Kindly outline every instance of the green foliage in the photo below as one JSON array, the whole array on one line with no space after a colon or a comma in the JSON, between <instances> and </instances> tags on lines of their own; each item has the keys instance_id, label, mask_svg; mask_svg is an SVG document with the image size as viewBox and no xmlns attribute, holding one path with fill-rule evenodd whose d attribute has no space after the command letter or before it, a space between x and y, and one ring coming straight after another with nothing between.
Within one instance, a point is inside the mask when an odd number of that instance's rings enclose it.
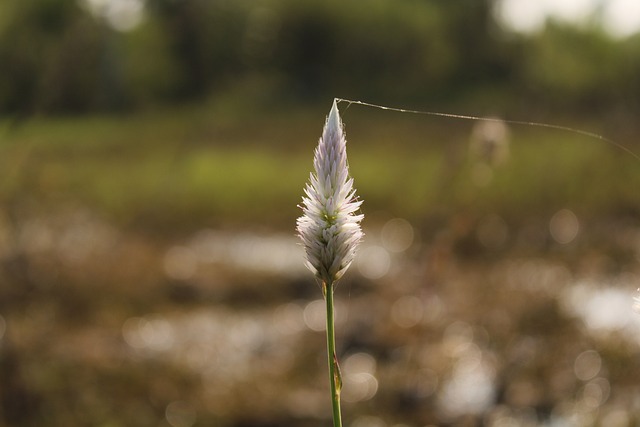
<instances>
[{"instance_id":1,"label":"green foliage","mask_svg":"<svg viewBox=\"0 0 640 427\"><path fill-rule=\"evenodd\" d=\"M491 1L470 0L453 2L407 0L311 0L219 1L191 0L146 2L145 18L137 28L125 33L111 29L103 17L93 15L79 0L32 0L20 2L4 2L0 7L0 61L3 65L3 79L0 83L0 113L58 113L134 109L161 104L237 96L269 106L280 103L323 100L333 95L379 101L445 105L470 100L479 105L493 105L497 109L537 107L605 111L616 105L629 106L625 94L639 86L640 64L636 38L617 43L597 28L575 29L552 22L543 33L526 38L507 35L494 21Z\"/></svg>"},{"instance_id":2,"label":"green foliage","mask_svg":"<svg viewBox=\"0 0 640 427\"><path fill-rule=\"evenodd\" d=\"M126 78L126 86L134 103L138 105L149 105L160 100L171 99L182 77L180 65L171 52L171 42L168 34L164 32L158 22L149 20L133 31L127 38L127 43L122 44L124 74Z\"/></svg>"},{"instance_id":3,"label":"green foliage","mask_svg":"<svg viewBox=\"0 0 640 427\"><path fill-rule=\"evenodd\" d=\"M35 121L4 133L0 147L0 168L3 172L0 188L0 202L12 210L34 198L44 207L65 201L84 205L103 213L117 223L139 225L163 233L226 224L261 224L276 228L290 228L297 217L302 188L312 167L310 153L321 127L317 119L322 114L314 111L297 112L295 116L276 113L259 118L220 116L207 109L191 109L135 116L125 120L115 118L53 119ZM635 192L640 176L637 159L604 142L562 132L518 127L512 138L510 161L494 168L491 180L483 186L474 181L474 164L468 155L468 126L451 126L451 122L409 119L404 115L386 114L384 122L375 115L350 114L346 115L350 163L360 197L365 200L364 213L368 215L383 211L418 222L438 223L459 212L472 212L476 215L495 213L515 222L529 216L546 216L568 205L587 217L640 214Z\"/></svg>"},{"instance_id":4,"label":"green foliage","mask_svg":"<svg viewBox=\"0 0 640 427\"><path fill-rule=\"evenodd\" d=\"M550 98L553 102L577 110L593 111L598 109L598 103L608 102L617 91L624 90L625 81L620 80L620 71L624 69L627 59L621 56L621 49L613 49L611 41L601 32L595 30L586 32L558 24L551 24L544 33L532 39L524 67L525 78L538 84L539 96Z\"/></svg>"}]
</instances>

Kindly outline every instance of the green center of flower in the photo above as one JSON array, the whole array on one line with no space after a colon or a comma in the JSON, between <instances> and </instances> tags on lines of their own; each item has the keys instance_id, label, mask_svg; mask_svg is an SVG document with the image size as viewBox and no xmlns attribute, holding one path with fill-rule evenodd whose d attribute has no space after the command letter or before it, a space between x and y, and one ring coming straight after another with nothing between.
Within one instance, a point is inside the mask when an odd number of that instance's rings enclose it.
<instances>
[{"instance_id":1,"label":"green center of flower","mask_svg":"<svg viewBox=\"0 0 640 427\"><path fill-rule=\"evenodd\" d=\"M322 215L324 219L328 224L329 226L334 225L337 219L337 215L330 215L329 213L325 212Z\"/></svg>"}]
</instances>

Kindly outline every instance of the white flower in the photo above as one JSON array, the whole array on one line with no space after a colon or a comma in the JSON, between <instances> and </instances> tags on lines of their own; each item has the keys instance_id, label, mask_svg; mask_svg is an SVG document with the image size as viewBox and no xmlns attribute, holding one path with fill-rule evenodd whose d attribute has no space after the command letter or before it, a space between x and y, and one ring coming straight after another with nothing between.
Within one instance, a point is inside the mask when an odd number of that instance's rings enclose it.
<instances>
[{"instance_id":1,"label":"white flower","mask_svg":"<svg viewBox=\"0 0 640 427\"><path fill-rule=\"evenodd\" d=\"M302 204L303 214L297 221L297 231L304 245L306 256L306 266L323 282L329 286L341 277L353 261L357 247L363 235L359 224L364 216L356 213L362 202L356 199L353 179L349 177L349 172L346 151L346 139L335 100L325 124L322 137L315 151L314 162L315 173L311 173L309 182L306 186Z\"/></svg>"}]
</instances>

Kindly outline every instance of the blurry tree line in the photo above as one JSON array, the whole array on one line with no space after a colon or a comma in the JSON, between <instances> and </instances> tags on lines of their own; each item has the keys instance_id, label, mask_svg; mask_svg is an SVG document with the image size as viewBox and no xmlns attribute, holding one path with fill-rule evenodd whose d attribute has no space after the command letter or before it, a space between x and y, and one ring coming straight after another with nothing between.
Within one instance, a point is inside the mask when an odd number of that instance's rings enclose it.
<instances>
[{"instance_id":1,"label":"blurry tree line","mask_svg":"<svg viewBox=\"0 0 640 427\"><path fill-rule=\"evenodd\" d=\"M92 12L87 0L7 0L0 2L0 114L48 114L132 110L149 106L209 99L225 95L253 98L258 102L309 102L335 95L369 100L441 105L462 100L483 100L509 107L559 109L597 113L623 106L626 110L637 111L640 88L640 36L621 41L613 40L598 27L578 28L551 22L542 33L526 36L505 32L492 16L492 0L146 0L143 21L129 32L115 30L100 14Z\"/></svg>"}]
</instances>

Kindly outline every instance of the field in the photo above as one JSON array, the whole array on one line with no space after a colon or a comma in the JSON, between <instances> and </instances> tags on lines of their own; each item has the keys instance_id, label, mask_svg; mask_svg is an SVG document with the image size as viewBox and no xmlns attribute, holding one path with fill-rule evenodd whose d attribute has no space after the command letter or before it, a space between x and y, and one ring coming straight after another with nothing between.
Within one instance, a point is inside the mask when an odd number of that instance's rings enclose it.
<instances>
[{"instance_id":1,"label":"field","mask_svg":"<svg viewBox=\"0 0 640 427\"><path fill-rule=\"evenodd\" d=\"M312 157L328 108L244 113L210 105L130 115L35 119L0 124L0 330L2 348L0 425L23 426L309 426L330 425L320 290L304 267L293 230L303 187L312 168ZM343 413L346 426L386 427L543 425L630 426L638 424L640 315L632 311L634 291L640 286L640 204L636 193L640 183L640 160L605 141L570 132L519 125L509 126L509 154L499 165L471 156L468 144L476 122L377 111L340 104L347 135L350 166L363 205L365 238L359 257L337 289L338 349L345 380ZM606 123L568 118L558 123L597 132L610 130ZM635 150L636 135L618 132L616 142Z\"/></svg>"}]
</instances>

